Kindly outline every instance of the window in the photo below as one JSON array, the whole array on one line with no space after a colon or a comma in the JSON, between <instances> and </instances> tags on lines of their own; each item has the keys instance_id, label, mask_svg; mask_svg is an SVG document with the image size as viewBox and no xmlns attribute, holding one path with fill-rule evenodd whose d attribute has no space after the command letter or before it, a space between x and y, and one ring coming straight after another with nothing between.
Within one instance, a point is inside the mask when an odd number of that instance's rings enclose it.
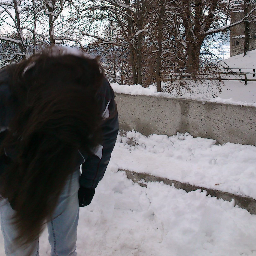
<instances>
[{"instance_id":1,"label":"window","mask_svg":"<svg viewBox=\"0 0 256 256\"><path fill-rule=\"evenodd\" d=\"M233 40L233 46L238 46L239 45L239 41L237 40Z\"/></svg>"}]
</instances>

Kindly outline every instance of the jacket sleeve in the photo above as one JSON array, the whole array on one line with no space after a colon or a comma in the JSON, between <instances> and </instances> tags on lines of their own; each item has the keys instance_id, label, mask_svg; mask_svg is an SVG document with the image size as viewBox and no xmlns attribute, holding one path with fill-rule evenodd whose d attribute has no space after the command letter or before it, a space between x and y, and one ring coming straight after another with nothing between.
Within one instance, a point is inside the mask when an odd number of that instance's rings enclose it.
<instances>
[{"instance_id":1,"label":"jacket sleeve","mask_svg":"<svg viewBox=\"0 0 256 256\"><path fill-rule=\"evenodd\" d=\"M17 99L11 91L10 86L10 74L12 71L16 64L12 64L7 67L1 69L0 72L0 131L7 129L11 120L14 118L16 112L19 108L19 104Z\"/></svg>"},{"instance_id":2,"label":"jacket sleeve","mask_svg":"<svg viewBox=\"0 0 256 256\"><path fill-rule=\"evenodd\" d=\"M7 72L7 68L4 68L0 70L0 146L1 146L8 132L7 128L8 128L9 121L13 118L14 114L14 108L12 103L13 101L9 87L9 82L8 84L9 77L9 73ZM0 155L0 177L5 170L8 164L10 163L11 159L7 154L6 152L2 155Z\"/></svg>"},{"instance_id":3,"label":"jacket sleeve","mask_svg":"<svg viewBox=\"0 0 256 256\"><path fill-rule=\"evenodd\" d=\"M82 165L82 173L80 177L80 185L84 187L91 188L96 188L99 182L103 177L109 162L116 140L119 128L118 120L118 116L116 104L114 98L114 93L108 81L105 78L98 94L98 98L102 107L102 114L104 121L102 125L103 140L101 145L98 146L97 150L95 150L94 154L87 156L83 156L85 161Z\"/></svg>"},{"instance_id":4,"label":"jacket sleeve","mask_svg":"<svg viewBox=\"0 0 256 256\"><path fill-rule=\"evenodd\" d=\"M11 96L8 84L8 74L6 68L0 70L0 131L3 130L5 130L7 128L9 119L10 119L10 115L9 104Z\"/></svg>"}]
</instances>

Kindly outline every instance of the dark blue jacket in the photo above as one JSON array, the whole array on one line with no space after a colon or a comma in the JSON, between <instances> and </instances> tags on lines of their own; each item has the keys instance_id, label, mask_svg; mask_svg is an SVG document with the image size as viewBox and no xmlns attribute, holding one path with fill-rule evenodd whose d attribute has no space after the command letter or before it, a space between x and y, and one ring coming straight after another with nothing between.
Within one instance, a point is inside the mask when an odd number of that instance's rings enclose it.
<instances>
[{"instance_id":1,"label":"dark blue jacket","mask_svg":"<svg viewBox=\"0 0 256 256\"><path fill-rule=\"evenodd\" d=\"M81 149L78 153L80 159L78 164L82 166L82 173L80 177L80 184L85 187L90 188L96 188L99 182L103 177L105 172L113 150L116 140L119 128L118 120L118 116L116 104L114 99L115 95L107 79L104 79L103 83L98 92L98 101L100 102L104 121L102 125L103 139L102 144L96 149L94 149L94 154L90 155L85 154ZM0 139L0 144L4 137L4 130L5 133L9 123L15 114L16 104L15 99L11 92L9 88L8 81L9 74L5 68L0 71ZM3 171L3 162L1 167L1 158L0 160L0 172Z\"/></svg>"},{"instance_id":2,"label":"dark blue jacket","mask_svg":"<svg viewBox=\"0 0 256 256\"><path fill-rule=\"evenodd\" d=\"M83 154L84 159L84 163L82 165L82 173L80 179L80 184L85 187L95 188L103 177L111 156L116 140L119 128L117 108L114 98L115 96L113 90L108 82L105 78L98 94L98 99L101 103L102 111L103 118L105 119L102 125L103 139L102 144L95 150L94 154L89 156Z\"/></svg>"}]
</instances>

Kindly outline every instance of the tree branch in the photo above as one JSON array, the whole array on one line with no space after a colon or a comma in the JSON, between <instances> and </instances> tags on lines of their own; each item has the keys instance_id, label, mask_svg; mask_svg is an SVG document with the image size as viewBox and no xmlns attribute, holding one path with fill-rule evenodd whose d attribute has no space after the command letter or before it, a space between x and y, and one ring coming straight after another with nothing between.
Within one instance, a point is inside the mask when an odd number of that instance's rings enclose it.
<instances>
[{"instance_id":1,"label":"tree branch","mask_svg":"<svg viewBox=\"0 0 256 256\"><path fill-rule=\"evenodd\" d=\"M9 12L8 8L5 8L4 6L0 6L4 9L4 13L5 11L12 20L13 20L13 21L15 25L15 19L12 15L10 11Z\"/></svg>"},{"instance_id":2,"label":"tree branch","mask_svg":"<svg viewBox=\"0 0 256 256\"><path fill-rule=\"evenodd\" d=\"M236 22L226 26L220 28L212 29L209 30L205 32L205 35L211 35L215 33L222 32L226 31L233 27L242 23L256 10L256 7L254 8L242 19Z\"/></svg>"},{"instance_id":3,"label":"tree branch","mask_svg":"<svg viewBox=\"0 0 256 256\"><path fill-rule=\"evenodd\" d=\"M2 40L14 43L19 44L23 43L20 41L22 40L18 40L10 38L4 37L0 37L0 40Z\"/></svg>"},{"instance_id":4,"label":"tree branch","mask_svg":"<svg viewBox=\"0 0 256 256\"><path fill-rule=\"evenodd\" d=\"M92 35L85 32L82 32L81 31L82 35L94 38L102 42L107 44L111 44L119 46L123 45L120 43L108 40L105 39L98 36Z\"/></svg>"}]
</instances>

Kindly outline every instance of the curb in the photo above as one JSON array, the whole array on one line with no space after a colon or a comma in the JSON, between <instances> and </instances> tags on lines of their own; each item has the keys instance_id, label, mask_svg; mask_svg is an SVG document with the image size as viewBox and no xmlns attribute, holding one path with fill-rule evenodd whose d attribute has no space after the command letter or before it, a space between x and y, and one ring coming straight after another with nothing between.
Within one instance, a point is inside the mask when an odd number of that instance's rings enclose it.
<instances>
[{"instance_id":1,"label":"curb","mask_svg":"<svg viewBox=\"0 0 256 256\"><path fill-rule=\"evenodd\" d=\"M256 200L250 197L243 196L239 195L236 195L231 193L199 186L188 184L190 183L185 183L174 180L172 180L165 178L159 177L145 173L139 173L132 171L121 169L118 170L126 173L128 179L129 179L143 187L147 187L147 183L146 185L145 182L162 182L167 185L173 186L177 189L182 189L186 191L187 192L189 192L197 190L206 191L208 196L209 194L211 197L215 197L218 199L222 199L226 201L230 201L234 200L234 205L246 210L250 213L256 215Z\"/></svg>"}]
</instances>

